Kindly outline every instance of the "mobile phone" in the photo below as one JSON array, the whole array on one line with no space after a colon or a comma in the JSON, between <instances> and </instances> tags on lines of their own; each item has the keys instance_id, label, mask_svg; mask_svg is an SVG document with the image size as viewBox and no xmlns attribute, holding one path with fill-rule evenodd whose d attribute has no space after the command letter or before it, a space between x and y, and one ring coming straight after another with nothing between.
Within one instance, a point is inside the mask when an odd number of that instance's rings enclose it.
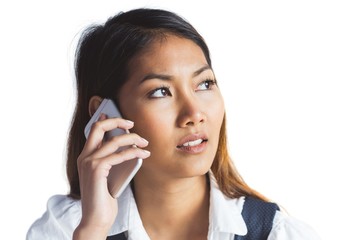
<instances>
[{"instance_id":1,"label":"mobile phone","mask_svg":"<svg viewBox=\"0 0 360 240\"><path fill-rule=\"evenodd\" d=\"M108 188L109 192L114 198L118 198L125 189L140 168L142 164L142 159L139 158L126 161L117 165L112 166L107 179L108 183ZM96 111L87 124L84 131L86 139L88 138L92 125L99 120L101 114L105 114L109 118L117 118L122 117L118 109L113 101L109 99L103 99L103 100ZM105 133L104 140L107 141L112 137L120 135L129 133L130 131L119 128L115 129ZM117 152L121 151L127 148L133 147L135 146L126 146L118 149Z\"/></svg>"}]
</instances>

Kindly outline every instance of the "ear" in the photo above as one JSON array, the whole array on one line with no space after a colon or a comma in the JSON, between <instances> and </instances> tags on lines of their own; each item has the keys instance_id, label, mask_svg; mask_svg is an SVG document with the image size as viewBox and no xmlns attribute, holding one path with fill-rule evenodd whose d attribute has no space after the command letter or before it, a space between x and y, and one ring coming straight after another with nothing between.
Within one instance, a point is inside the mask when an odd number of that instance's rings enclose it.
<instances>
[{"instance_id":1,"label":"ear","mask_svg":"<svg viewBox=\"0 0 360 240\"><path fill-rule=\"evenodd\" d=\"M90 117L95 113L97 109L100 105L103 99L101 97L97 96L92 96L90 100L89 99L89 104L88 108Z\"/></svg>"}]
</instances>

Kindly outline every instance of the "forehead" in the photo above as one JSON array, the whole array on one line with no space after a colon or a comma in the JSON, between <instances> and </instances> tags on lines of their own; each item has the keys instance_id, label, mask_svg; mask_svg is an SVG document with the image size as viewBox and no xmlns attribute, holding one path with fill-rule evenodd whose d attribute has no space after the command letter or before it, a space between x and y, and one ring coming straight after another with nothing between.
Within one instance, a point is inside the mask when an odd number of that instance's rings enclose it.
<instances>
[{"instance_id":1,"label":"forehead","mask_svg":"<svg viewBox=\"0 0 360 240\"><path fill-rule=\"evenodd\" d=\"M138 72L149 71L158 71L162 72L173 71L179 70L177 68L185 66L193 66L194 69L207 64L207 61L203 52L201 48L191 40L171 35L167 36L153 41L150 45L133 57L133 59L129 63L130 76L131 75Z\"/></svg>"}]
</instances>

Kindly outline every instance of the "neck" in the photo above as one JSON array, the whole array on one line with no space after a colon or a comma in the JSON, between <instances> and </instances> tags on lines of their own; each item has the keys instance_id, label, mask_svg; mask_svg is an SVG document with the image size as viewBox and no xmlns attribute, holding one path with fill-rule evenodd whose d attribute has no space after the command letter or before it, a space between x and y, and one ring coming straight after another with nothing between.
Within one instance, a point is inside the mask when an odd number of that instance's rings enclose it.
<instances>
[{"instance_id":1,"label":"neck","mask_svg":"<svg viewBox=\"0 0 360 240\"><path fill-rule=\"evenodd\" d=\"M141 175L134 180L134 193L136 201L143 224L151 239L176 239L180 238L187 239L194 239L206 237L207 235L209 220L209 199L210 191L206 175L188 178L175 179L164 181L153 181L150 179L142 179Z\"/></svg>"}]
</instances>

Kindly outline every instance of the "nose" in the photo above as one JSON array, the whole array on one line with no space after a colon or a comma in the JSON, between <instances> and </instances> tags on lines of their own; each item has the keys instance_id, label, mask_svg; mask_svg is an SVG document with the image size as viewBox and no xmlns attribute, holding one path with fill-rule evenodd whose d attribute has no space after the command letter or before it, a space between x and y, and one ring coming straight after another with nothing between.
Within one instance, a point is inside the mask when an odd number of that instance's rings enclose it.
<instances>
[{"instance_id":1,"label":"nose","mask_svg":"<svg viewBox=\"0 0 360 240\"><path fill-rule=\"evenodd\" d=\"M185 97L180 101L179 106L180 106L179 110L178 121L178 125L183 128L183 127L196 126L199 124L203 123L207 120L206 119L204 112L202 111L203 109L200 105L196 100L197 99L187 96L189 97Z\"/></svg>"}]
</instances>

